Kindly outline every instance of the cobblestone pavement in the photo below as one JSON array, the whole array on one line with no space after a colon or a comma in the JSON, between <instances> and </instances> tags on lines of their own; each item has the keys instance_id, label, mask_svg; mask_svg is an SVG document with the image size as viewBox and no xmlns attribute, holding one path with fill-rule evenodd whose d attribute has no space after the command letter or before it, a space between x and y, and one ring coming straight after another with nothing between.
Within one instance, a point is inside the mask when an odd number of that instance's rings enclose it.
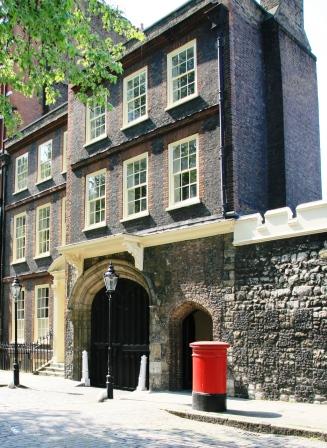
<instances>
[{"instance_id":1,"label":"cobblestone pavement","mask_svg":"<svg viewBox=\"0 0 327 448\"><path fill-rule=\"evenodd\" d=\"M271 448L326 448L327 444L319 441L293 437L277 436L266 434L257 434L217 425L186 420L169 414L165 411L160 409L161 403L146 400L139 394L133 395L117 391L113 401L97 402L100 389L76 387L76 383L66 380L51 379L42 377L34 377L31 382L26 375L27 388L10 389L6 387L0 387L0 448L37 448L110 447L157 448L168 447L172 448L187 447L200 448L207 447L230 448L256 448L260 447Z\"/></svg>"}]
</instances>

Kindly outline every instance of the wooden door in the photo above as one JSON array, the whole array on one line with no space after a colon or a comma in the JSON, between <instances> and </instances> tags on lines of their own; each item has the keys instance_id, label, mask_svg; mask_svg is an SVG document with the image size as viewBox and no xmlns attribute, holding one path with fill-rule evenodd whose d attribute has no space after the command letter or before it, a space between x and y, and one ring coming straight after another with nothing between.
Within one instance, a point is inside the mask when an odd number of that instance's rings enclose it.
<instances>
[{"instance_id":1,"label":"wooden door","mask_svg":"<svg viewBox=\"0 0 327 448\"><path fill-rule=\"evenodd\" d=\"M142 354L149 355L149 296L142 286L132 281L125 279L119 279L116 290L112 299L112 338L114 387L119 389L134 390L137 385L141 358ZM95 297L92 305L91 354L90 372L91 384L95 386L104 387L106 378L107 368L108 333L109 329L108 320L108 299L103 288Z\"/></svg>"}]
</instances>

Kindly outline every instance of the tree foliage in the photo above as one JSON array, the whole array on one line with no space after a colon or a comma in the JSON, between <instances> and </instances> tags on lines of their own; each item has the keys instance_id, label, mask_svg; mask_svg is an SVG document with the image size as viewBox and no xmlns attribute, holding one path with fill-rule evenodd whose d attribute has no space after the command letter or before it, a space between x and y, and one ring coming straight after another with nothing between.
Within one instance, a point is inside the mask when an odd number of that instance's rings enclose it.
<instances>
[{"instance_id":1,"label":"tree foliage","mask_svg":"<svg viewBox=\"0 0 327 448\"><path fill-rule=\"evenodd\" d=\"M22 93L26 97L38 96L45 92L46 104L54 104L58 96L55 86L62 81L78 87L78 98L85 103L88 97L92 96L101 104L106 94L109 99L109 86L117 81L117 77L122 73L121 59L125 50L123 41L143 38L142 33L131 25L129 21L122 16L119 10L110 6L103 0L0 0L0 83L9 85L12 90ZM4 118L8 133L12 134L17 128L19 117L12 109L9 98L2 96L0 100L0 113ZM117 36L121 37L118 43Z\"/></svg>"}]
</instances>

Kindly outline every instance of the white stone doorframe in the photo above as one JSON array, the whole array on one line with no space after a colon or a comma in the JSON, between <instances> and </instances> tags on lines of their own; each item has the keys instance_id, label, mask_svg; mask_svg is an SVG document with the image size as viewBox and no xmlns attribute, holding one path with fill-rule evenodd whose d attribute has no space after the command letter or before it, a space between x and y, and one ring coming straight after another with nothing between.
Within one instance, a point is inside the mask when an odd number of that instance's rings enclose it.
<instances>
[{"instance_id":1,"label":"white stone doorframe","mask_svg":"<svg viewBox=\"0 0 327 448\"><path fill-rule=\"evenodd\" d=\"M65 355L65 307L66 303L65 282L65 263L64 259L61 255L52 263L48 271L53 278L52 291L53 289L53 356L52 361L56 363L64 363Z\"/></svg>"}]
</instances>

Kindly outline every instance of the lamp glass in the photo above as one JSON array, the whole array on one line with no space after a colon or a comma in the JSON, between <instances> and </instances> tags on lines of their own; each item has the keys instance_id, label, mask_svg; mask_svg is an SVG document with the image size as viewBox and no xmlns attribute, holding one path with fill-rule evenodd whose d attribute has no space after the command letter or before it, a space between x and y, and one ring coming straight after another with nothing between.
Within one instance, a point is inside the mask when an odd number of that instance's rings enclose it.
<instances>
[{"instance_id":1,"label":"lamp glass","mask_svg":"<svg viewBox=\"0 0 327 448\"><path fill-rule=\"evenodd\" d=\"M112 264L111 262L107 270L104 275L104 279L106 290L109 293L111 293L115 291L117 284L118 280L118 276L115 272Z\"/></svg>"},{"instance_id":2,"label":"lamp glass","mask_svg":"<svg viewBox=\"0 0 327 448\"><path fill-rule=\"evenodd\" d=\"M17 277L16 276L11 286L11 290L13 298L15 302L18 301L22 287L22 286L19 281Z\"/></svg>"}]
</instances>

